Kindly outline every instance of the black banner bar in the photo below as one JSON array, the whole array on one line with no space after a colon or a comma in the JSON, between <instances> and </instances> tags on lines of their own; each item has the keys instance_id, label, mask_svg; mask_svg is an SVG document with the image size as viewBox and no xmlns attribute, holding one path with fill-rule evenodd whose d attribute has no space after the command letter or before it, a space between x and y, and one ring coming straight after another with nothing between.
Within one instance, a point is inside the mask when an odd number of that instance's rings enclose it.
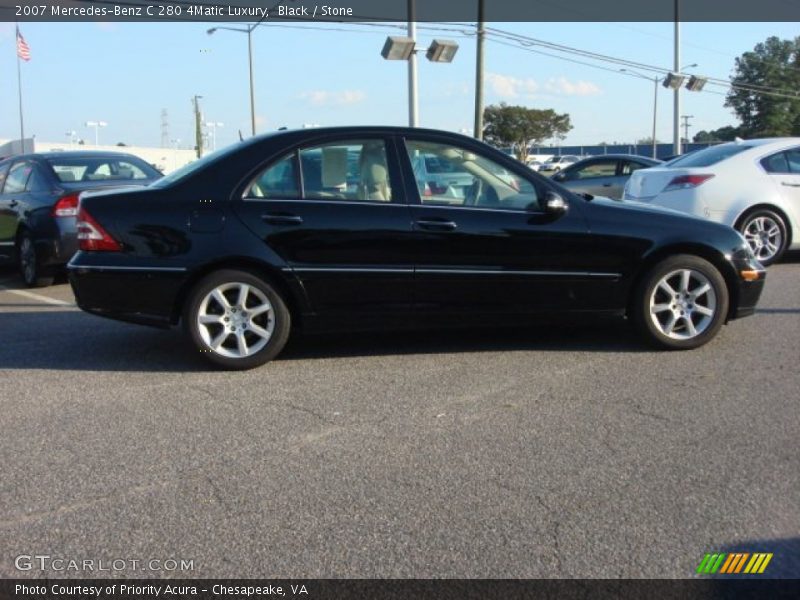
<instances>
[{"instance_id":1,"label":"black banner bar","mask_svg":"<svg viewBox=\"0 0 800 600\"><path fill-rule=\"evenodd\" d=\"M0 21L38 21L47 22L90 21L172 22L181 21L264 22L279 21L332 22L403 22L407 20L408 0L232 0L228 1L206 0L0 0ZM484 0L485 21L492 22L635 22L675 21L677 6L681 22L739 22L800 21L800 0L661 0ZM416 0L414 20L422 22L476 22L479 0Z\"/></svg>"},{"instance_id":2,"label":"black banner bar","mask_svg":"<svg viewBox=\"0 0 800 600\"><path fill-rule=\"evenodd\" d=\"M708 599L748 598L793 599L800 597L800 580L767 580L744 578L737 579L647 580L277 580L243 579L239 580L101 579L54 579L0 580L0 598L19 600L85 600L89 598L104 600L229 600L252 599L264 600L288 598L295 600L435 600L514 600L547 598L588 599Z\"/></svg>"}]
</instances>

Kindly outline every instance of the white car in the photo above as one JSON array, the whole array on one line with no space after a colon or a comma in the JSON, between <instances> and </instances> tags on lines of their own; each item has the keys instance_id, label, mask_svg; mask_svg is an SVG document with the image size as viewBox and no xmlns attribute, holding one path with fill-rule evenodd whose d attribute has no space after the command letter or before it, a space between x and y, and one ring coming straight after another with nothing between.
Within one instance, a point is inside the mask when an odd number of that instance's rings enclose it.
<instances>
[{"instance_id":1,"label":"white car","mask_svg":"<svg viewBox=\"0 0 800 600\"><path fill-rule=\"evenodd\" d=\"M622 200L643 202L692 214L731 226L741 232L761 263L768 266L778 260L786 250L800 248L800 138L772 138L731 142L710 147L673 160L667 165L634 172L625 187Z\"/></svg>"},{"instance_id":2,"label":"white car","mask_svg":"<svg viewBox=\"0 0 800 600\"><path fill-rule=\"evenodd\" d=\"M553 156L543 163L539 170L543 172L548 171L557 172L579 161L582 157L574 155L564 155L560 156Z\"/></svg>"},{"instance_id":3,"label":"white car","mask_svg":"<svg viewBox=\"0 0 800 600\"><path fill-rule=\"evenodd\" d=\"M533 159L529 159L526 161L526 165L532 170L537 172L540 171L544 163L541 161Z\"/></svg>"}]
</instances>

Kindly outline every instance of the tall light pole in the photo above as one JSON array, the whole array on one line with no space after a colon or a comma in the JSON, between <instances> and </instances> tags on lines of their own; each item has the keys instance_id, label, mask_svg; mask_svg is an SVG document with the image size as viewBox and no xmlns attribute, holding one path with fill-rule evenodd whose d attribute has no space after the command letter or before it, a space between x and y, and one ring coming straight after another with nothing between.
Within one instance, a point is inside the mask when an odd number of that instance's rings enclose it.
<instances>
[{"instance_id":1,"label":"tall light pole","mask_svg":"<svg viewBox=\"0 0 800 600\"><path fill-rule=\"evenodd\" d=\"M254 85L253 60L252 39L252 33L261 23L260 21L252 25L248 25L246 28L242 28L222 26L215 27L207 30L207 34L211 35L218 30L225 30L234 31L247 34L248 44L248 56L249 76L250 98L251 126L252 135L256 136L256 121L255 108Z\"/></svg>"},{"instance_id":2,"label":"tall light pole","mask_svg":"<svg viewBox=\"0 0 800 600\"><path fill-rule=\"evenodd\" d=\"M674 89L673 138L673 154L677 155L681 154L680 119L680 85ZM676 73L680 73L680 37L679 4L680 0L675 0L674 44L674 69Z\"/></svg>"},{"instance_id":3,"label":"tall light pole","mask_svg":"<svg viewBox=\"0 0 800 600\"><path fill-rule=\"evenodd\" d=\"M418 127L418 117L417 66L416 52L412 52L408 59L408 82L409 104L409 127ZM415 2L415 0L408 0L408 36L415 45L416 42Z\"/></svg>"},{"instance_id":4,"label":"tall light pole","mask_svg":"<svg viewBox=\"0 0 800 600\"><path fill-rule=\"evenodd\" d=\"M194 95L192 99L194 111L195 123L195 132L196 150L197 158L202 158L202 153L203 142L202 135L202 129L201 124L202 120L199 102L199 100L203 97L199 95Z\"/></svg>"},{"instance_id":5,"label":"tall light pole","mask_svg":"<svg viewBox=\"0 0 800 600\"><path fill-rule=\"evenodd\" d=\"M103 121L86 121L84 126L94 128L95 132L95 146L99 146L99 128L107 126L107 122Z\"/></svg>"},{"instance_id":6,"label":"tall light pole","mask_svg":"<svg viewBox=\"0 0 800 600\"><path fill-rule=\"evenodd\" d=\"M475 96L475 109L473 135L477 140L483 140L483 122L484 100L483 94L484 80L484 41L485 37L484 20L484 0L478 0L478 27L477 32Z\"/></svg>"}]
</instances>

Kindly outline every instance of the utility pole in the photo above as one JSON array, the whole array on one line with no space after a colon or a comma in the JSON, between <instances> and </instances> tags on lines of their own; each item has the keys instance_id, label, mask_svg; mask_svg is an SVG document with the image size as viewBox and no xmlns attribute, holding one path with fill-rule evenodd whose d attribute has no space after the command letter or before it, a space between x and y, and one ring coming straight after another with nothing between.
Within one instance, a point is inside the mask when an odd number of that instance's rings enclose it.
<instances>
[{"instance_id":1,"label":"utility pole","mask_svg":"<svg viewBox=\"0 0 800 600\"><path fill-rule=\"evenodd\" d=\"M659 77L654 75L654 98L653 119L652 142L652 158L655 159L657 158L657 141L656 136L657 114L657 107L658 89Z\"/></svg>"},{"instance_id":2,"label":"utility pole","mask_svg":"<svg viewBox=\"0 0 800 600\"><path fill-rule=\"evenodd\" d=\"M684 138L687 144L689 141L689 137L688 133L689 129L689 119L694 118L693 115L684 115L680 117L684 120L683 124L684 130Z\"/></svg>"},{"instance_id":3,"label":"utility pole","mask_svg":"<svg viewBox=\"0 0 800 600\"><path fill-rule=\"evenodd\" d=\"M484 43L485 39L484 20L484 0L478 0L478 20L477 39L476 62L475 99L475 109L473 134L476 139L483 140L483 123L484 101L483 93L484 83Z\"/></svg>"},{"instance_id":4,"label":"utility pole","mask_svg":"<svg viewBox=\"0 0 800 600\"><path fill-rule=\"evenodd\" d=\"M161 112L161 148L168 148L169 146L170 135L169 134L169 128L168 113L165 107Z\"/></svg>"},{"instance_id":5,"label":"utility pole","mask_svg":"<svg viewBox=\"0 0 800 600\"><path fill-rule=\"evenodd\" d=\"M195 118L195 128L196 150L197 156L198 158L202 157L203 142L202 123L201 114L199 106L199 100L203 97L199 95L193 95L193 102Z\"/></svg>"}]
</instances>

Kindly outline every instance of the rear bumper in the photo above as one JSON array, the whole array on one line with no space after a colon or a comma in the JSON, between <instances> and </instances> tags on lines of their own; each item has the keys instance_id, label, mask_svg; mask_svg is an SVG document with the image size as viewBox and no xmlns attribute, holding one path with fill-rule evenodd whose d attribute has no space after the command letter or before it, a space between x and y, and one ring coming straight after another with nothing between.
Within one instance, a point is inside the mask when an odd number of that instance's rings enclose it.
<instances>
[{"instance_id":1,"label":"rear bumper","mask_svg":"<svg viewBox=\"0 0 800 600\"><path fill-rule=\"evenodd\" d=\"M130 266L93 264L93 256L89 253L78 252L68 264L69 280L78 306L86 312L113 319L145 325L168 327L177 323L176 309L179 294L188 277L187 270L180 268L163 268L159 269Z\"/></svg>"}]
</instances>

